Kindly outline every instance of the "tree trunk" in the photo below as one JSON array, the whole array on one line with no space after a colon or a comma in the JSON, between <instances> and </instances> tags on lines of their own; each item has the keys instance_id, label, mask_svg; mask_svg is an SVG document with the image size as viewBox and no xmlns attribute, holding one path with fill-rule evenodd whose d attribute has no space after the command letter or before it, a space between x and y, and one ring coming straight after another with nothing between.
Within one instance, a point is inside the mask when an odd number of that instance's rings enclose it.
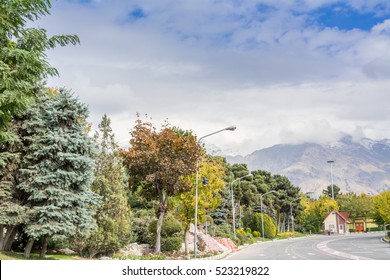
<instances>
[{"instance_id":1,"label":"tree trunk","mask_svg":"<svg viewBox=\"0 0 390 280\"><path fill-rule=\"evenodd\" d=\"M3 247L4 235L4 225L0 225L0 249L1 251Z\"/></svg>"},{"instance_id":2,"label":"tree trunk","mask_svg":"<svg viewBox=\"0 0 390 280\"><path fill-rule=\"evenodd\" d=\"M48 237L49 236L45 235L42 242L42 248L41 246L40 256L41 258L45 258L47 250Z\"/></svg>"},{"instance_id":3,"label":"tree trunk","mask_svg":"<svg viewBox=\"0 0 390 280\"><path fill-rule=\"evenodd\" d=\"M31 238L29 239L24 251L24 256L27 258L31 257L30 256L31 251L34 241L34 240L35 239Z\"/></svg>"},{"instance_id":4,"label":"tree trunk","mask_svg":"<svg viewBox=\"0 0 390 280\"><path fill-rule=\"evenodd\" d=\"M161 210L159 216L157 223L156 230L156 236L155 253L157 254L161 253L161 230L163 222L163 221L165 214L165 210Z\"/></svg>"},{"instance_id":5,"label":"tree trunk","mask_svg":"<svg viewBox=\"0 0 390 280\"><path fill-rule=\"evenodd\" d=\"M189 238L189 233L188 228L189 228L187 225L184 229L184 240L185 250L185 254L188 255L189 253L189 248L188 244Z\"/></svg>"},{"instance_id":6,"label":"tree trunk","mask_svg":"<svg viewBox=\"0 0 390 280\"><path fill-rule=\"evenodd\" d=\"M18 230L17 226L10 226L12 227L8 227L7 230L5 237L3 241L3 246L2 250L5 251L10 251L16 235L18 231Z\"/></svg>"}]
</instances>

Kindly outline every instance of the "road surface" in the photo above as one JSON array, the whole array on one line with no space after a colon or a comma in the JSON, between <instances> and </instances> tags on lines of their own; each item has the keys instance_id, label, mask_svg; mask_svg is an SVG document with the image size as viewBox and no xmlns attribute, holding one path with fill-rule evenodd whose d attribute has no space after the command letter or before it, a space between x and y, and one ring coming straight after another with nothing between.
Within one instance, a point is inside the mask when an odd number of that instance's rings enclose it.
<instances>
[{"instance_id":1,"label":"road surface","mask_svg":"<svg viewBox=\"0 0 390 280\"><path fill-rule=\"evenodd\" d=\"M382 241L383 233L362 233L360 234L353 234L345 236L313 236L283 240L279 240L259 243L244 248L227 256L225 260L320 260L357 259L368 260L372 259L379 260L390 260L390 244Z\"/></svg>"}]
</instances>

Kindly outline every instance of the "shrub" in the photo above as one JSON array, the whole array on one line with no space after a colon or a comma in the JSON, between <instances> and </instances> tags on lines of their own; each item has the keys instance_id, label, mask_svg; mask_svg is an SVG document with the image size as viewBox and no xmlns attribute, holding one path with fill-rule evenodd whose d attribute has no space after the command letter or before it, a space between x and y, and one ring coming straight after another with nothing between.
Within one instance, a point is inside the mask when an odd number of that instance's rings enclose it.
<instances>
[{"instance_id":1,"label":"shrub","mask_svg":"<svg viewBox=\"0 0 390 280\"><path fill-rule=\"evenodd\" d=\"M182 238L178 236L173 236L175 237L164 237L162 240L161 248L162 252L180 251L182 244Z\"/></svg>"},{"instance_id":2,"label":"shrub","mask_svg":"<svg viewBox=\"0 0 390 280\"><path fill-rule=\"evenodd\" d=\"M283 238L288 238L293 236L292 232L281 232L277 234L278 237Z\"/></svg>"},{"instance_id":3,"label":"shrub","mask_svg":"<svg viewBox=\"0 0 390 280\"><path fill-rule=\"evenodd\" d=\"M171 251L180 250L182 242L182 237L181 235L182 227L179 221L171 214L167 214L164 219L163 224L161 230L161 250L166 252ZM149 233L151 237L150 243L154 243L156 239L156 234L157 220L154 220L149 226Z\"/></svg>"},{"instance_id":4,"label":"shrub","mask_svg":"<svg viewBox=\"0 0 390 280\"><path fill-rule=\"evenodd\" d=\"M222 224L220 225L214 225L212 226L210 231L213 231L213 235L216 237L223 238L231 238L231 240L233 236L232 227L228 224Z\"/></svg>"},{"instance_id":5,"label":"shrub","mask_svg":"<svg viewBox=\"0 0 390 280\"><path fill-rule=\"evenodd\" d=\"M255 230L254 232L253 230L253 235L255 238L260 237L260 232Z\"/></svg>"},{"instance_id":6,"label":"shrub","mask_svg":"<svg viewBox=\"0 0 390 280\"><path fill-rule=\"evenodd\" d=\"M182 231L182 227L180 223L173 215L169 214L168 213L164 219L163 224L161 230L161 237L170 237ZM150 223L149 227L149 231L153 236L155 238L157 226L157 220L155 220Z\"/></svg>"},{"instance_id":7,"label":"shrub","mask_svg":"<svg viewBox=\"0 0 390 280\"><path fill-rule=\"evenodd\" d=\"M275 237L277 232L277 228L276 224L270 216L266 214L265 213L263 217L264 219L264 237L269 238L273 238ZM245 220L246 226L249 226L253 231L257 231L262 232L261 214L259 213L248 214Z\"/></svg>"},{"instance_id":8,"label":"shrub","mask_svg":"<svg viewBox=\"0 0 390 280\"><path fill-rule=\"evenodd\" d=\"M134 217L132 220L132 224L133 238L132 242L136 242L141 244L146 243L153 243L153 239L150 233L149 229L150 225L157 219L154 216L154 210L139 209L141 210L134 211Z\"/></svg>"}]
</instances>

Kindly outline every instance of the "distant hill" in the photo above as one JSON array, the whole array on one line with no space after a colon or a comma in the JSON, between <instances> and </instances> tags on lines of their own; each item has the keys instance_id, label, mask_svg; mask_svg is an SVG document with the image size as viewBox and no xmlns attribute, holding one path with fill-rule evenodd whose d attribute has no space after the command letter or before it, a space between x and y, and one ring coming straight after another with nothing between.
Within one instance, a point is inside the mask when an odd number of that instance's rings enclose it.
<instances>
[{"instance_id":1,"label":"distant hill","mask_svg":"<svg viewBox=\"0 0 390 280\"><path fill-rule=\"evenodd\" d=\"M267 170L274 174L280 174L288 177L293 184L300 187L303 192L314 192L318 196L326 186L331 185L330 172L330 166L327 160L334 160L333 167L333 175L334 183L340 187L342 192L370 193L376 194L390 187L390 140L388 139L377 141L365 138L355 143L350 136L346 136L339 141L331 146L327 146L313 143L308 143L296 145L276 145L272 147L258 150L246 156L227 156L226 158L229 163L247 163L249 170Z\"/></svg>"}]
</instances>

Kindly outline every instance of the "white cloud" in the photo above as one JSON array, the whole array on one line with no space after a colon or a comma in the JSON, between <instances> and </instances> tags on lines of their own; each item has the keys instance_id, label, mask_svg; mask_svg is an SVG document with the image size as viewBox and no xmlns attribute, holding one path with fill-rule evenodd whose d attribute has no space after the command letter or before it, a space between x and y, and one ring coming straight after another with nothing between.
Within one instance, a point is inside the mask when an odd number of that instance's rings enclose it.
<instances>
[{"instance_id":1,"label":"white cloud","mask_svg":"<svg viewBox=\"0 0 390 280\"><path fill-rule=\"evenodd\" d=\"M299 8L296 1L260 1L261 3L278 6L280 10L265 9L258 11L256 1L122 1L96 1L88 6L60 1L53 3L52 16L44 18L40 23L52 33L77 33L81 39L81 46L54 49L49 55L53 65L59 69L62 77L49 81L53 85L70 87L90 108L92 120L96 126L103 113L108 113L119 141L125 143L137 112L150 114L157 124L168 118L172 124L193 130L199 137L232 124L238 127L237 131L216 135L206 141L224 148L242 153L248 153L256 149L279 143L293 143L337 138L341 132L354 133L357 126L369 137L385 137L388 125L390 98L387 93L389 85L390 40L388 34L389 20L375 26L369 31L353 30L347 31L310 25L305 12L336 1L300 1ZM145 17L127 21L130 12L137 8L145 12ZM299 9L300 13L291 13L291 9Z\"/></svg>"}]
</instances>

